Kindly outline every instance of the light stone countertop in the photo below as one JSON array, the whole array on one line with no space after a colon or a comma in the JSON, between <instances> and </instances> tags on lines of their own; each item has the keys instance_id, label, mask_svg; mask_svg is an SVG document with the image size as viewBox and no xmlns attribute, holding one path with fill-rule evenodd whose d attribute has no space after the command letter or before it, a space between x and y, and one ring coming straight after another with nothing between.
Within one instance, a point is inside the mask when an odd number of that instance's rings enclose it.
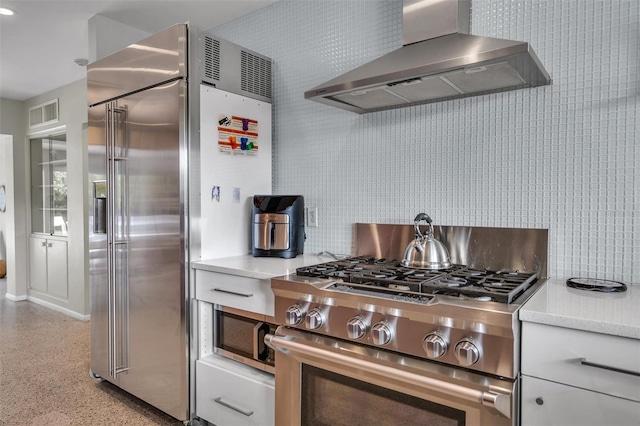
<instances>
[{"instance_id":1,"label":"light stone countertop","mask_svg":"<svg viewBox=\"0 0 640 426\"><path fill-rule=\"evenodd\" d=\"M640 286L627 285L627 292L615 293L594 292L571 288L566 285L566 278L550 278L547 283L526 302L519 310L520 321L537 323L636 339L640 339Z\"/></svg>"},{"instance_id":2,"label":"light stone countertop","mask_svg":"<svg viewBox=\"0 0 640 426\"><path fill-rule=\"evenodd\" d=\"M251 255L246 255L223 258L202 260L192 262L192 268L205 271L222 273L257 279L270 279L277 276L295 273L297 267L319 264L336 260L329 256L320 256L313 254L303 254L291 259L286 259L275 257L254 257Z\"/></svg>"}]
</instances>

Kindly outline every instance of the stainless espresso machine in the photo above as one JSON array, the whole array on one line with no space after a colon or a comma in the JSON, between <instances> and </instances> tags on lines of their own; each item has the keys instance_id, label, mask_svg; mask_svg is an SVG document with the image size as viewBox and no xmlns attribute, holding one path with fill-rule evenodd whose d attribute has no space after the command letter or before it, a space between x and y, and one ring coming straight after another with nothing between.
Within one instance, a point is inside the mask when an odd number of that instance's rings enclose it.
<instances>
[{"instance_id":1,"label":"stainless espresso machine","mask_svg":"<svg viewBox=\"0 0 640 426\"><path fill-rule=\"evenodd\" d=\"M299 195L255 195L252 216L252 253L254 257L270 257L293 258L304 252L305 231L304 226L304 197Z\"/></svg>"}]
</instances>

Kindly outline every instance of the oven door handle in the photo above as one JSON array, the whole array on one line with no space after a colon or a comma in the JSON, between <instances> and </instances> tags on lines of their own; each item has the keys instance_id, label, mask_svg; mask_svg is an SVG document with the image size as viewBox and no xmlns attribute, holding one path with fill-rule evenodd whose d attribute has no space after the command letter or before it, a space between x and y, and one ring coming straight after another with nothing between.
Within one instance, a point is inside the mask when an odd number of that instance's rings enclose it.
<instances>
[{"instance_id":1,"label":"oven door handle","mask_svg":"<svg viewBox=\"0 0 640 426\"><path fill-rule=\"evenodd\" d=\"M268 334L265 337L265 343L273 349L286 354L295 353L322 359L352 369L360 369L371 372L390 379L400 379L410 385L417 386L451 396L462 398L494 409L507 418L511 419L511 391L493 386L489 386L488 392L446 382L373 362L297 342L295 337L289 336L285 337Z\"/></svg>"}]
</instances>

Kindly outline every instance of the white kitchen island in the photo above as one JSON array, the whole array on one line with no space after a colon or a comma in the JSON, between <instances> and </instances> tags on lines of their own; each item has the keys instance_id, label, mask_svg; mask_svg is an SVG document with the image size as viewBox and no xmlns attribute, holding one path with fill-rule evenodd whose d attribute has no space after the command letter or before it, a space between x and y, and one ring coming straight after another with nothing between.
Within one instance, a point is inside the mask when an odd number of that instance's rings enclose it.
<instances>
[{"instance_id":1,"label":"white kitchen island","mask_svg":"<svg viewBox=\"0 0 640 426\"><path fill-rule=\"evenodd\" d=\"M522 328L522 381L521 414L522 426L560 425L564 426L579 425L640 426L640 286L629 285L627 291L622 293L606 293L585 291L566 287L566 279L554 279L549 280L519 311Z\"/></svg>"}]
</instances>

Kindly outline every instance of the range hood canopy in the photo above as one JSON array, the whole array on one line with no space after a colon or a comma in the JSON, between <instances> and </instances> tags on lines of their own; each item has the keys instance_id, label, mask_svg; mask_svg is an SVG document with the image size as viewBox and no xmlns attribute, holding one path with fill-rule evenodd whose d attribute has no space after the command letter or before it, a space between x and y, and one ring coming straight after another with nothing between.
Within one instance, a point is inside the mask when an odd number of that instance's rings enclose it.
<instances>
[{"instance_id":1,"label":"range hood canopy","mask_svg":"<svg viewBox=\"0 0 640 426\"><path fill-rule=\"evenodd\" d=\"M529 43L469 35L470 11L470 0L403 0L403 47L396 50L305 92L305 98L355 112L362 113L478 95L550 84L551 80Z\"/></svg>"}]
</instances>

